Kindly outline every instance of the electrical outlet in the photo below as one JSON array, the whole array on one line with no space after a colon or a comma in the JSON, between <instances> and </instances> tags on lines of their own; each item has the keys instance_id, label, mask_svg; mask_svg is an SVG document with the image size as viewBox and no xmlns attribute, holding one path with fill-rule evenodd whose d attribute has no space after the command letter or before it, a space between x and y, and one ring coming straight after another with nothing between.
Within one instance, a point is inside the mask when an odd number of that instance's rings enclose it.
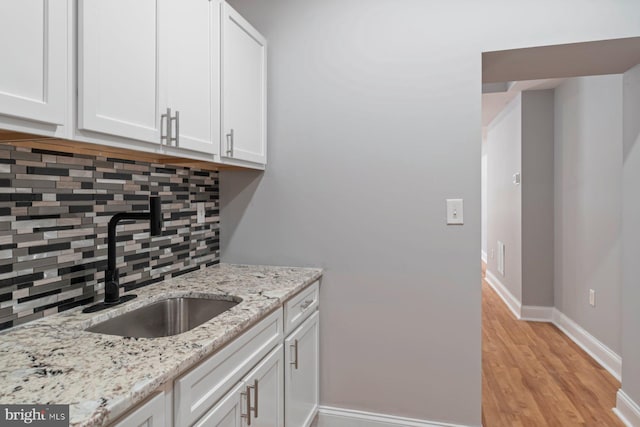
<instances>
[{"instance_id":1,"label":"electrical outlet","mask_svg":"<svg viewBox=\"0 0 640 427\"><path fill-rule=\"evenodd\" d=\"M513 176L513 183L516 185L520 185L521 181L521 177L520 173L515 173Z\"/></svg>"},{"instance_id":2,"label":"electrical outlet","mask_svg":"<svg viewBox=\"0 0 640 427\"><path fill-rule=\"evenodd\" d=\"M490 258L493 259L494 259L495 255L493 247L490 252Z\"/></svg>"},{"instance_id":3,"label":"electrical outlet","mask_svg":"<svg viewBox=\"0 0 640 427\"><path fill-rule=\"evenodd\" d=\"M595 307L595 290L591 289L589 291L589 304L593 307Z\"/></svg>"},{"instance_id":4,"label":"electrical outlet","mask_svg":"<svg viewBox=\"0 0 640 427\"><path fill-rule=\"evenodd\" d=\"M499 241L497 241L497 248L498 252L497 257L497 265L498 273L499 273L503 276L505 276L505 246L503 242Z\"/></svg>"},{"instance_id":5,"label":"electrical outlet","mask_svg":"<svg viewBox=\"0 0 640 427\"><path fill-rule=\"evenodd\" d=\"M203 203L197 203L197 224L201 225L204 224L205 220L205 204Z\"/></svg>"}]
</instances>

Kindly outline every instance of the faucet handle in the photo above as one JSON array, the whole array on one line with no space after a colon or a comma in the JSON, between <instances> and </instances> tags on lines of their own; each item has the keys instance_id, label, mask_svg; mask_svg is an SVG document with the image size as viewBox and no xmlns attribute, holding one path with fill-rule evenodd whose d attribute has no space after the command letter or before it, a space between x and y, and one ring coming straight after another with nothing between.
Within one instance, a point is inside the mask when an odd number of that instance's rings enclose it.
<instances>
[{"instance_id":1,"label":"faucet handle","mask_svg":"<svg viewBox=\"0 0 640 427\"><path fill-rule=\"evenodd\" d=\"M119 273L117 268L114 270L105 270L105 295L104 304L112 304L120 302L119 287Z\"/></svg>"}]
</instances>

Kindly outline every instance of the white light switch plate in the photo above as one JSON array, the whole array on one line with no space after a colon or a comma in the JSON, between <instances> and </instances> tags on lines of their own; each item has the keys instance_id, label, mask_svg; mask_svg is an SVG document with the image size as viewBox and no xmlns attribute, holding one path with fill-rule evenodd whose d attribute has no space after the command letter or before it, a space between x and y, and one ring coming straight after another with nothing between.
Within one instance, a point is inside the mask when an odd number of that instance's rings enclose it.
<instances>
[{"instance_id":1,"label":"white light switch plate","mask_svg":"<svg viewBox=\"0 0 640 427\"><path fill-rule=\"evenodd\" d=\"M447 225L461 225L464 223L463 216L463 199L446 199L447 213Z\"/></svg>"}]
</instances>

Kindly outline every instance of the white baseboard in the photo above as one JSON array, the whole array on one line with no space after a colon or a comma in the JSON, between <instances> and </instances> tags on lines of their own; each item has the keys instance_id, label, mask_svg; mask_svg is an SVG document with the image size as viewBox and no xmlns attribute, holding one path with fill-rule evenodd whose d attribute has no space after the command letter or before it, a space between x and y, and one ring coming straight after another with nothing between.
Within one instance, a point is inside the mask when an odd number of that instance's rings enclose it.
<instances>
[{"instance_id":1,"label":"white baseboard","mask_svg":"<svg viewBox=\"0 0 640 427\"><path fill-rule=\"evenodd\" d=\"M540 322L552 322L554 309L553 307L541 306L521 306L521 315L520 320Z\"/></svg>"},{"instance_id":2,"label":"white baseboard","mask_svg":"<svg viewBox=\"0 0 640 427\"><path fill-rule=\"evenodd\" d=\"M619 381L621 380L621 375L622 361L621 357L571 319L555 308L553 310L553 323L563 332Z\"/></svg>"},{"instance_id":3,"label":"white baseboard","mask_svg":"<svg viewBox=\"0 0 640 427\"><path fill-rule=\"evenodd\" d=\"M487 261L487 253L485 251L481 251L481 259L486 265Z\"/></svg>"},{"instance_id":4,"label":"white baseboard","mask_svg":"<svg viewBox=\"0 0 640 427\"><path fill-rule=\"evenodd\" d=\"M485 279L490 286L492 287L505 303L512 312L517 319L521 319L521 303L493 273L487 270Z\"/></svg>"},{"instance_id":5,"label":"white baseboard","mask_svg":"<svg viewBox=\"0 0 640 427\"><path fill-rule=\"evenodd\" d=\"M621 357L571 319L554 307L522 306L515 296L509 292L505 285L500 282L498 278L487 270L485 279L489 285L493 288L518 320L545 322L550 322L557 326L560 330L592 357L598 363L619 381L621 380L621 376L622 362Z\"/></svg>"},{"instance_id":6,"label":"white baseboard","mask_svg":"<svg viewBox=\"0 0 640 427\"><path fill-rule=\"evenodd\" d=\"M319 414L317 422L317 427L469 427L455 424L429 421L400 417L390 415L367 412L341 408L322 406L319 409Z\"/></svg>"},{"instance_id":7,"label":"white baseboard","mask_svg":"<svg viewBox=\"0 0 640 427\"><path fill-rule=\"evenodd\" d=\"M616 408L613 409L614 412L627 427L640 427L640 405L632 400L622 389L618 389L617 395Z\"/></svg>"}]
</instances>

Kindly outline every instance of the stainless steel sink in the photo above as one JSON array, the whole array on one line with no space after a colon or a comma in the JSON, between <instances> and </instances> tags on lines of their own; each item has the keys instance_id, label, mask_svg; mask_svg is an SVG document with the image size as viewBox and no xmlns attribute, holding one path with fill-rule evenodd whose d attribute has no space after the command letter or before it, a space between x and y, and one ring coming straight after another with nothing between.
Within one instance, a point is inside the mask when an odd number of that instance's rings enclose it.
<instances>
[{"instance_id":1,"label":"stainless steel sink","mask_svg":"<svg viewBox=\"0 0 640 427\"><path fill-rule=\"evenodd\" d=\"M188 331L217 316L235 306L240 302L235 301L200 298L170 298L147 305L97 324L86 329L86 331L112 335L142 338L150 338L172 336Z\"/></svg>"}]
</instances>

